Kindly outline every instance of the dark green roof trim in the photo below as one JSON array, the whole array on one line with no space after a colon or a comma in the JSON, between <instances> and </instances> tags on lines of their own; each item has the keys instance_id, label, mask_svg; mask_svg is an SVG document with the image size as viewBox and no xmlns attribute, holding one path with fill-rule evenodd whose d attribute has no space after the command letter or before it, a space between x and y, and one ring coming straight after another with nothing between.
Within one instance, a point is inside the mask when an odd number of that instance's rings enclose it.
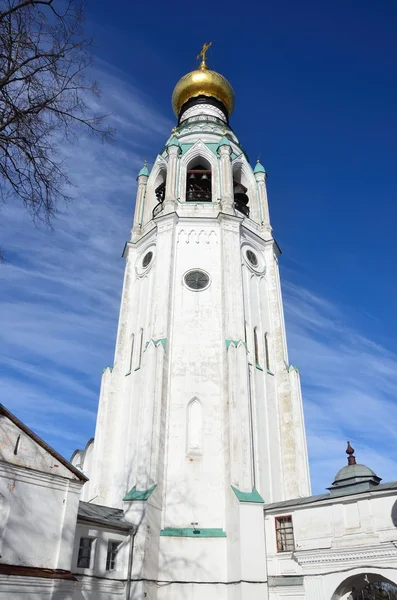
<instances>
[{"instance_id":1,"label":"dark green roof trim","mask_svg":"<svg viewBox=\"0 0 397 600\"><path fill-rule=\"evenodd\" d=\"M257 490L254 487L251 492L243 492L231 485L231 487L236 496L240 502L260 503L263 504L264 500Z\"/></svg>"},{"instance_id":2,"label":"dark green roof trim","mask_svg":"<svg viewBox=\"0 0 397 600\"><path fill-rule=\"evenodd\" d=\"M147 490L142 491L138 490L137 490L135 486L124 496L123 501L147 501L150 496L155 489L157 485L158 484L154 484L152 487Z\"/></svg>"},{"instance_id":3,"label":"dark green roof trim","mask_svg":"<svg viewBox=\"0 0 397 600\"><path fill-rule=\"evenodd\" d=\"M268 369L267 368L267 373L270 375L274 376L274 373Z\"/></svg>"},{"instance_id":4,"label":"dark green roof trim","mask_svg":"<svg viewBox=\"0 0 397 600\"><path fill-rule=\"evenodd\" d=\"M257 367L255 368L261 371L265 370L259 365L257 364L255 366Z\"/></svg>"},{"instance_id":5,"label":"dark green roof trim","mask_svg":"<svg viewBox=\"0 0 397 600\"><path fill-rule=\"evenodd\" d=\"M168 527L160 531L160 536L177 537L213 538L226 537L226 533L223 529L219 528L178 528Z\"/></svg>"},{"instance_id":6,"label":"dark green roof trim","mask_svg":"<svg viewBox=\"0 0 397 600\"><path fill-rule=\"evenodd\" d=\"M106 366L102 371L103 374L108 368L110 372L112 372L114 367L114 366Z\"/></svg>"}]
</instances>

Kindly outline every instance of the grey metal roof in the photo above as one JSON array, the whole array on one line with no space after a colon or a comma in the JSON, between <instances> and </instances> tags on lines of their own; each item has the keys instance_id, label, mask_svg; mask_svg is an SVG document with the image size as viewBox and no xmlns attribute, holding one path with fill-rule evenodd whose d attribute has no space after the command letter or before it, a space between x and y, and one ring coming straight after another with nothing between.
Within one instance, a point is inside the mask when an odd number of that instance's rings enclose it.
<instances>
[{"instance_id":1,"label":"grey metal roof","mask_svg":"<svg viewBox=\"0 0 397 600\"><path fill-rule=\"evenodd\" d=\"M88 481L88 478L76 468L60 454L50 446L36 434L17 418L16 416L6 409L4 405L0 404L0 414L8 418L12 422L20 429L29 437L34 440L37 444L43 448L70 471L80 480L84 482Z\"/></svg>"},{"instance_id":2,"label":"grey metal roof","mask_svg":"<svg viewBox=\"0 0 397 600\"><path fill-rule=\"evenodd\" d=\"M96 504L80 501L79 503L78 516L78 520L88 521L111 527L113 527L125 530L133 529L134 525L124 519L124 513L122 509L114 508Z\"/></svg>"},{"instance_id":3,"label":"grey metal roof","mask_svg":"<svg viewBox=\"0 0 397 600\"><path fill-rule=\"evenodd\" d=\"M348 491L343 489L334 491L332 495L328 493L300 498L291 499L289 500L266 504L264 506L264 510L281 509L285 509L319 502L323 500L334 500L339 497L349 496L361 494L376 494L381 491L396 490L397 494L397 481L393 481L377 485L370 490L358 491Z\"/></svg>"}]
</instances>

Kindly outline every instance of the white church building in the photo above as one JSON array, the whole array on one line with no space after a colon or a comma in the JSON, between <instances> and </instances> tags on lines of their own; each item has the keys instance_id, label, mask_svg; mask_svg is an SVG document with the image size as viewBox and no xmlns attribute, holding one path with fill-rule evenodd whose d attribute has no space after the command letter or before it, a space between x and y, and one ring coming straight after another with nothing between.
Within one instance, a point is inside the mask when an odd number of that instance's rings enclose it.
<instances>
[{"instance_id":1,"label":"white church building","mask_svg":"<svg viewBox=\"0 0 397 600\"><path fill-rule=\"evenodd\" d=\"M205 44L198 69L179 79L171 99L178 123L149 170L146 164L139 172L132 233L124 248L125 270L114 363L103 371L95 436L67 462L6 409L0 406L0 600L339 600L396 599L397 587L397 482L383 483L371 469L357 463L349 443L347 464L331 479L327 493L312 497L299 373L289 362L278 263L280 252L270 224L265 169L258 161L253 169L238 138L228 122L234 107L234 92L227 79L207 67Z\"/></svg>"}]
</instances>

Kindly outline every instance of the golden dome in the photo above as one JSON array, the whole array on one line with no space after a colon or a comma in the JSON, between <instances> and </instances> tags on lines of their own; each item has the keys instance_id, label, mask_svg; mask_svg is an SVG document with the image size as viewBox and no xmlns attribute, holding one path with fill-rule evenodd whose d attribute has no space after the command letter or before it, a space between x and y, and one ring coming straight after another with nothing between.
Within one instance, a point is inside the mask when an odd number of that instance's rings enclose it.
<instances>
[{"instance_id":1,"label":"golden dome","mask_svg":"<svg viewBox=\"0 0 397 600\"><path fill-rule=\"evenodd\" d=\"M205 55L198 69L188 73L179 80L174 89L172 97L172 106L175 114L178 118L182 106L191 98L201 96L201 95L215 98L224 104L230 117L234 107L234 92L232 87L228 81L220 74L209 69L206 64Z\"/></svg>"}]
</instances>

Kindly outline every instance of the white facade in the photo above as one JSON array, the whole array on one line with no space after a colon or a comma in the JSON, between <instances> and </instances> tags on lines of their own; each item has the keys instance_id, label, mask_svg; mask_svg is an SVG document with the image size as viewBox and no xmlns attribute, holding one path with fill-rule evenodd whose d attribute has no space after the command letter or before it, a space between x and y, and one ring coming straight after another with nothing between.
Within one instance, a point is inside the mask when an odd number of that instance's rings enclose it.
<instances>
[{"instance_id":1,"label":"white facade","mask_svg":"<svg viewBox=\"0 0 397 600\"><path fill-rule=\"evenodd\" d=\"M382 581L397 583L397 483L380 485L366 492L350 493L335 497L331 494L308 498L302 503L292 501L265 506L266 551L269 587L269 600L292 598L311 600L325 599L330 600L348 600L353 586L359 589L367 582ZM295 550L291 552L277 552L276 518L290 516L293 524Z\"/></svg>"}]
</instances>

